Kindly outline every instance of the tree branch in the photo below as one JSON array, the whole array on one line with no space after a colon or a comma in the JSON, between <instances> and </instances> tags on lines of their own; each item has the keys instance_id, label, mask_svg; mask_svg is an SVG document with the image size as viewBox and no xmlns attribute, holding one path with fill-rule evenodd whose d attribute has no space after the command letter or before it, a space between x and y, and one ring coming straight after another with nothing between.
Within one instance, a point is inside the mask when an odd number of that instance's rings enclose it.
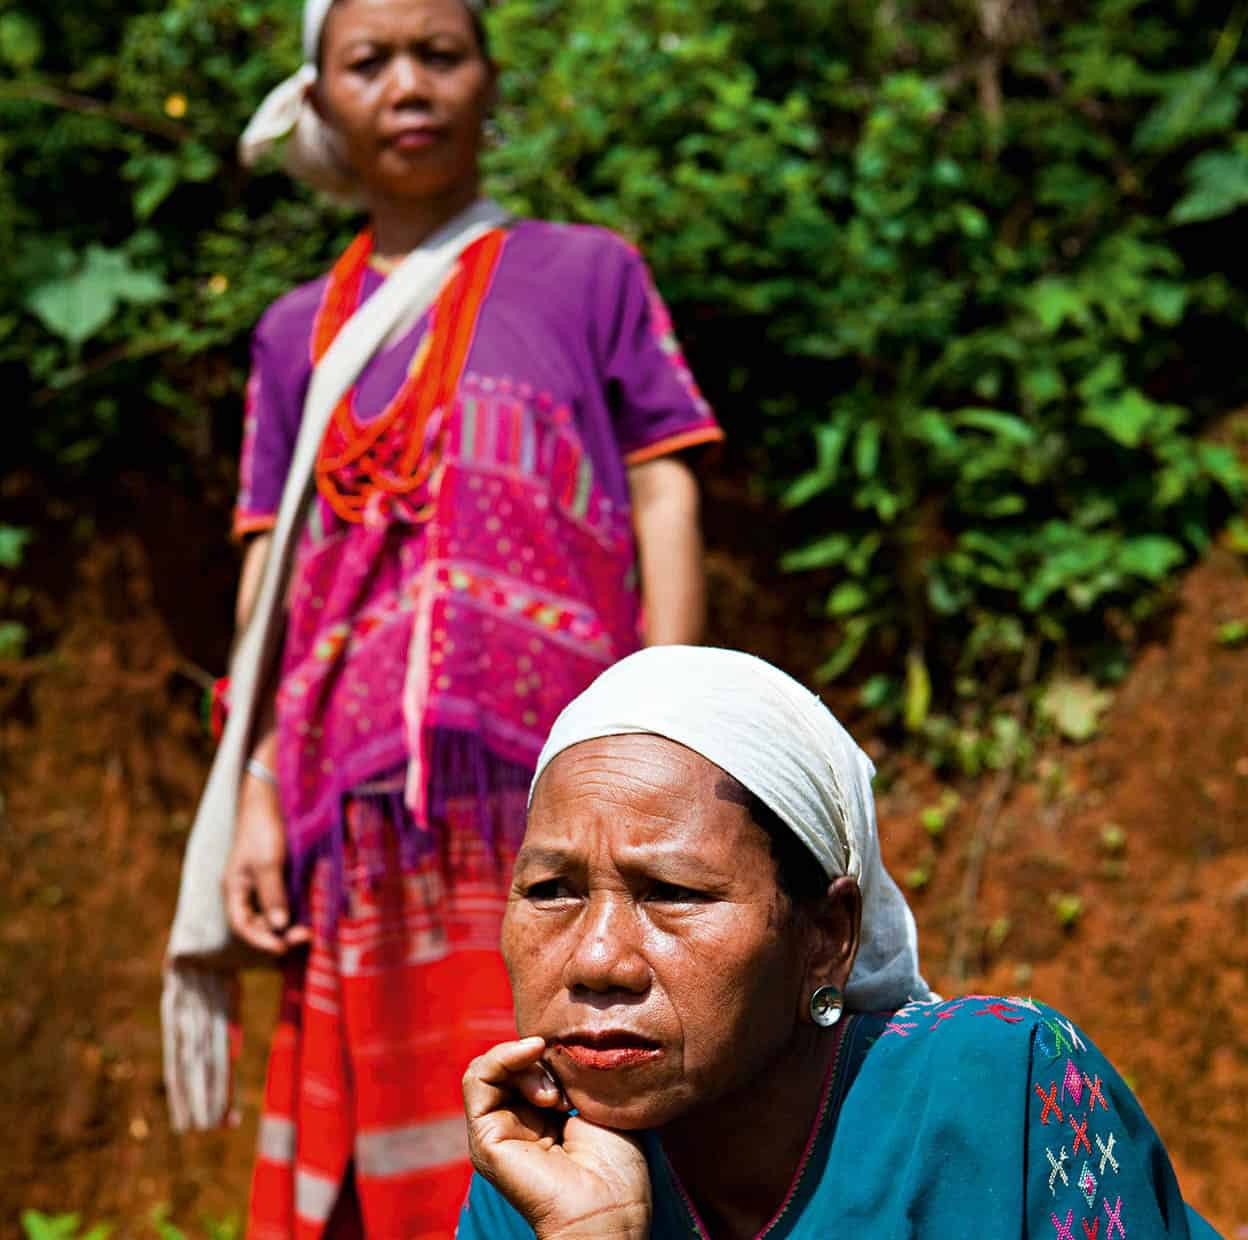
<instances>
[{"instance_id":1,"label":"tree branch","mask_svg":"<svg viewBox=\"0 0 1248 1240\"><path fill-rule=\"evenodd\" d=\"M185 126L104 102L96 98L65 91L57 87L39 83L0 83L0 101L31 102L60 109L99 117L176 142L186 141L191 135Z\"/></svg>"}]
</instances>

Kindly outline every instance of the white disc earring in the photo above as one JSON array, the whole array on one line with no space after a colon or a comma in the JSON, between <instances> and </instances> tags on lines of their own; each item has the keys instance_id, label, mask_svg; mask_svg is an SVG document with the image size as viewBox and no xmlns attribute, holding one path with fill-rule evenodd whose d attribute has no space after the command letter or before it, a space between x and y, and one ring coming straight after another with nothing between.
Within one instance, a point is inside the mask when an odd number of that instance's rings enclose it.
<instances>
[{"instance_id":1,"label":"white disc earring","mask_svg":"<svg viewBox=\"0 0 1248 1240\"><path fill-rule=\"evenodd\" d=\"M834 986L826 985L816 989L811 996L809 1007L812 1022L822 1028L832 1028L841 1018L844 1007L844 999L841 991Z\"/></svg>"}]
</instances>

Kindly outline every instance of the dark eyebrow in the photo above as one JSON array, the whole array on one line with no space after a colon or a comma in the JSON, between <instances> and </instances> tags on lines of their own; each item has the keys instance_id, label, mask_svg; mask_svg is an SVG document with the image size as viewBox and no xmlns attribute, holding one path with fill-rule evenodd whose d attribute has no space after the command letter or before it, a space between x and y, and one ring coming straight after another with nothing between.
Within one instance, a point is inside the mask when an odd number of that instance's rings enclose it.
<instances>
[{"instance_id":1,"label":"dark eyebrow","mask_svg":"<svg viewBox=\"0 0 1248 1240\"><path fill-rule=\"evenodd\" d=\"M525 866L538 866L556 869L568 865L573 856L565 850L554 848L522 848L517 857L515 865L516 871Z\"/></svg>"}]
</instances>

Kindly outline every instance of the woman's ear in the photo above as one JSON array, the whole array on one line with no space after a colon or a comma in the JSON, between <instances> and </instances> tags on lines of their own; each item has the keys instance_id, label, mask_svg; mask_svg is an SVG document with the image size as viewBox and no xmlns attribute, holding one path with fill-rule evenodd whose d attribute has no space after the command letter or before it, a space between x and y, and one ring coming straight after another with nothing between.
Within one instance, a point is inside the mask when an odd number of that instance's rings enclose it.
<instances>
[{"instance_id":1,"label":"woman's ear","mask_svg":"<svg viewBox=\"0 0 1248 1240\"><path fill-rule=\"evenodd\" d=\"M319 118L323 122L331 128L334 128L333 118L329 115L325 100L322 82L319 78L309 86L307 96L308 101Z\"/></svg>"},{"instance_id":2,"label":"woman's ear","mask_svg":"<svg viewBox=\"0 0 1248 1240\"><path fill-rule=\"evenodd\" d=\"M855 878L840 877L830 882L823 900L801 911L805 920L808 943L807 965L801 1002L804 1020L810 1021L808 1006L810 997L820 986L832 986L843 992L851 974L860 939L862 908L861 893Z\"/></svg>"}]
</instances>

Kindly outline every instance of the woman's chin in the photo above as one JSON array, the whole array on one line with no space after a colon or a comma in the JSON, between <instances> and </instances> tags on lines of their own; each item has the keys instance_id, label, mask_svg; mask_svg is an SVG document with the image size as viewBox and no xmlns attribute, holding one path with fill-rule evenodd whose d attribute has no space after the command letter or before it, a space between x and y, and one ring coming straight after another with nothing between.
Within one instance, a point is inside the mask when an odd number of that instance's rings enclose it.
<instances>
[{"instance_id":1,"label":"woman's chin","mask_svg":"<svg viewBox=\"0 0 1248 1240\"><path fill-rule=\"evenodd\" d=\"M687 1108L687 1103L665 1091L638 1090L622 1095L615 1089L569 1087L566 1093L581 1117L598 1126L621 1131L638 1131L661 1127L678 1118Z\"/></svg>"}]
</instances>

